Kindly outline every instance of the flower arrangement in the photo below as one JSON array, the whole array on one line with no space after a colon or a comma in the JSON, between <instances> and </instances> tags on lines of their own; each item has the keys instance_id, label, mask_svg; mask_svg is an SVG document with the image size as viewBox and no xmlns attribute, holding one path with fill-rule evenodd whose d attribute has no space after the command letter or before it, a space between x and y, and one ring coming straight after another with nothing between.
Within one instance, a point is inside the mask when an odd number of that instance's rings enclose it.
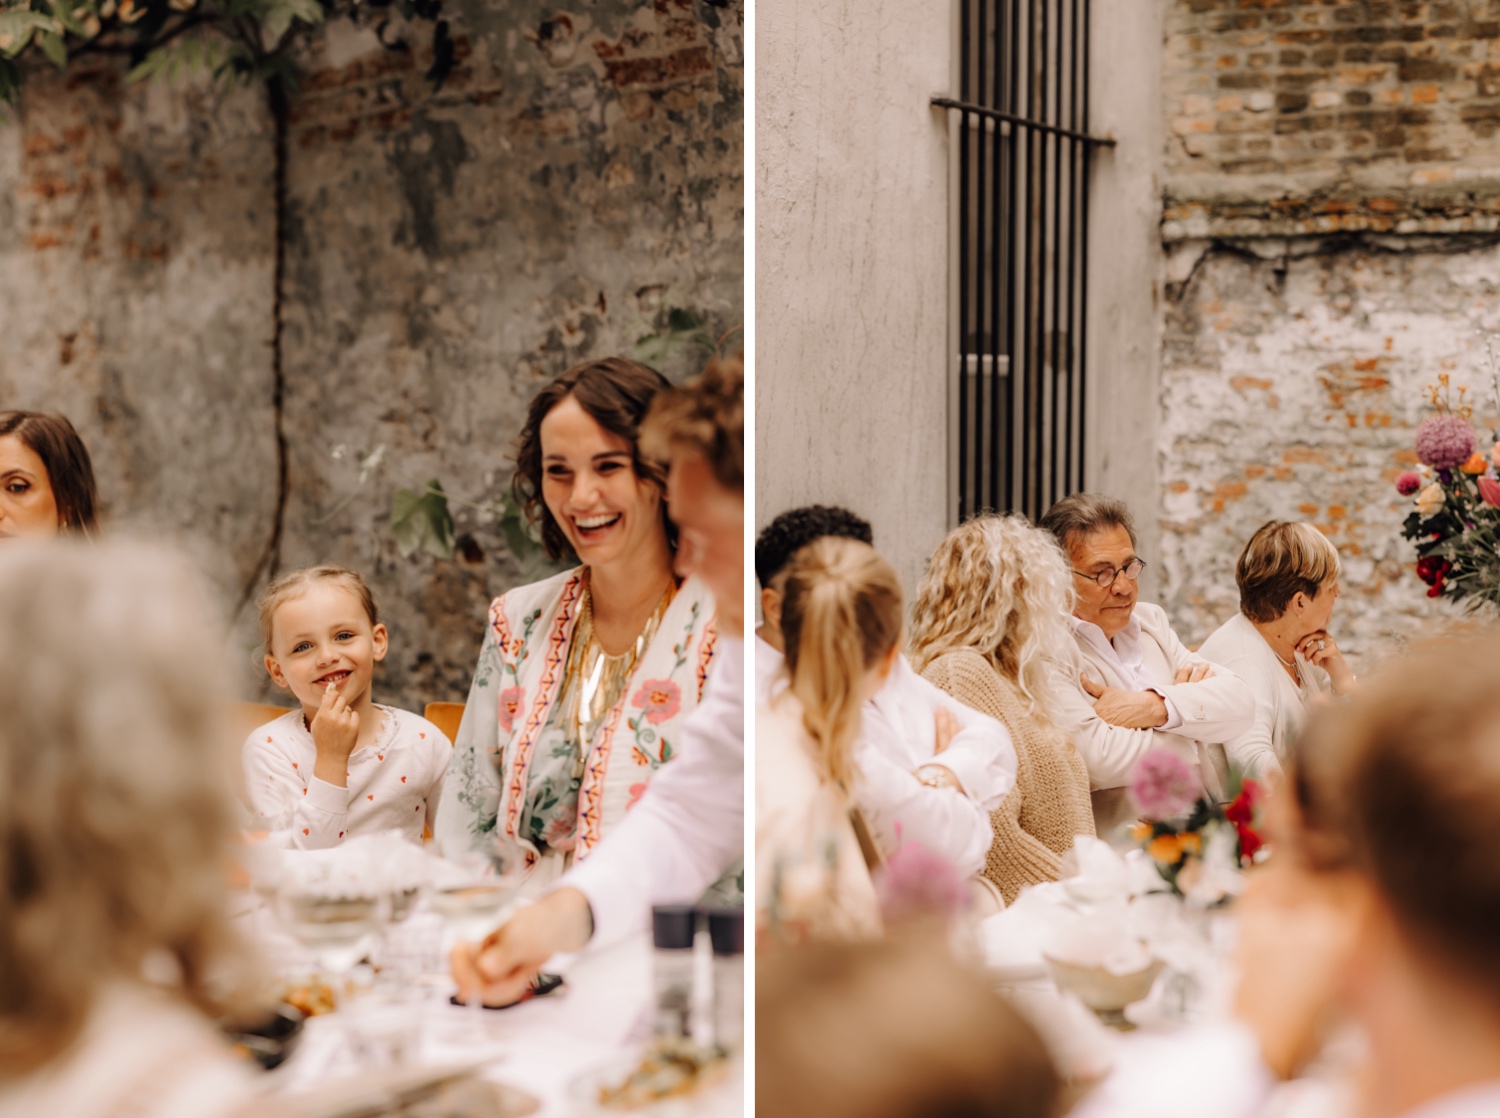
<instances>
[{"instance_id":1,"label":"flower arrangement","mask_svg":"<svg viewBox=\"0 0 1500 1118\"><path fill-rule=\"evenodd\" d=\"M1458 385L1455 398L1448 373L1427 386L1429 402L1439 413L1423 420L1415 432L1414 447L1420 464L1417 470L1404 472L1395 480L1398 493L1411 498L1415 507L1404 520L1402 536L1417 543L1416 575L1428 586L1427 596L1433 598L1469 599L1471 604L1500 605L1500 454L1500 431L1491 431L1492 445L1487 454L1478 449L1479 436L1472 423L1473 407L1465 401L1468 389ZM1500 408L1500 371L1492 339L1488 344L1497 405Z\"/></svg>"},{"instance_id":2,"label":"flower arrangement","mask_svg":"<svg viewBox=\"0 0 1500 1118\"><path fill-rule=\"evenodd\" d=\"M1171 750L1155 749L1143 756L1133 770L1128 792L1142 819L1130 828L1130 835L1146 852L1173 893L1207 904L1221 903L1238 893L1238 870L1250 864L1266 845L1258 829L1265 790L1255 781L1231 775L1233 798L1227 806L1201 794L1201 784L1188 763Z\"/></svg>"}]
</instances>

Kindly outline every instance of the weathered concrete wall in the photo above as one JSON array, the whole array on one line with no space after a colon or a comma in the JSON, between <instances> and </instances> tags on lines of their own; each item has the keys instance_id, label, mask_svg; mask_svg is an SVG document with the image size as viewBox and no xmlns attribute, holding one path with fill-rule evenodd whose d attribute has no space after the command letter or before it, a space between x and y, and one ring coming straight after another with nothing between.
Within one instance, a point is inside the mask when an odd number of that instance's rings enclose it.
<instances>
[{"instance_id":1,"label":"weathered concrete wall","mask_svg":"<svg viewBox=\"0 0 1500 1118\"><path fill-rule=\"evenodd\" d=\"M1367 666L1453 612L1427 599L1398 528L1408 509L1391 482L1412 461L1411 436L1424 412L1422 386L1443 372L1489 394L1480 329L1499 329L1500 254L1494 234L1500 214L1500 5L1490 0L1413 2L1168 0L1164 57L1166 148L1161 227L1167 281L1159 434L1163 599L1186 640L1199 641L1238 606L1232 567L1253 529L1270 518L1311 519L1338 545L1347 569L1335 629L1348 650Z\"/></svg>"},{"instance_id":2,"label":"weathered concrete wall","mask_svg":"<svg viewBox=\"0 0 1500 1118\"><path fill-rule=\"evenodd\" d=\"M757 6L756 198L756 514L758 528L786 508L809 503L844 504L872 521L878 546L912 588L947 526L948 147L946 118L927 99L949 88L951 38L948 0L845 0L811 5L785 0L762 0Z\"/></svg>"},{"instance_id":3,"label":"weathered concrete wall","mask_svg":"<svg viewBox=\"0 0 1500 1118\"><path fill-rule=\"evenodd\" d=\"M1475 325L1497 326L1500 250L1493 242L1446 246L1443 252L1397 240L1377 248L1348 249L1311 242L1289 245L1295 256L1263 258L1219 248L1208 251L1173 301L1164 349L1161 446L1163 460L1162 551L1165 604L1188 642L1197 643L1238 608L1233 569L1240 547L1257 526L1271 518L1311 520L1338 546L1346 570L1334 628L1345 649L1370 664L1450 611L1427 598L1412 569L1414 555L1399 533L1411 502L1395 493L1394 478L1413 463L1412 434L1425 412L1423 387L1443 371L1489 395L1483 345ZM1499 421L1492 404L1475 415L1492 425Z\"/></svg>"},{"instance_id":4,"label":"weathered concrete wall","mask_svg":"<svg viewBox=\"0 0 1500 1118\"><path fill-rule=\"evenodd\" d=\"M461 558L398 557L387 521L392 491L439 478L451 495L481 501L509 483L509 451L527 400L548 376L587 356L630 351L674 309L694 311L714 338L739 325L743 311L743 5L690 0L605 1L572 13L535 2L466 5L458 28L460 66L437 94L422 78L427 59L383 50L369 32L338 24L311 38L289 128L281 425L290 451L281 568L328 560L354 565L370 579L393 630L379 695L410 706L465 694L489 599L522 577L497 525L456 502ZM181 530L233 601L270 535L277 501L275 422L270 361L273 216L271 124L260 94L160 87L121 89L109 73L95 81L28 85L25 105L0 135L0 270L0 330L28 341L0 357L0 400L70 412L96 454L110 520L120 530ZM40 240L36 136L56 137L58 166L97 168L92 205L112 214L92 249L86 223L53 244ZM690 373L708 352L684 343L663 362L670 376ZM354 456L384 447L384 466L361 489ZM242 618L238 638L248 652L255 636ZM127 184L117 188L106 172L119 164Z\"/></svg>"}]
</instances>

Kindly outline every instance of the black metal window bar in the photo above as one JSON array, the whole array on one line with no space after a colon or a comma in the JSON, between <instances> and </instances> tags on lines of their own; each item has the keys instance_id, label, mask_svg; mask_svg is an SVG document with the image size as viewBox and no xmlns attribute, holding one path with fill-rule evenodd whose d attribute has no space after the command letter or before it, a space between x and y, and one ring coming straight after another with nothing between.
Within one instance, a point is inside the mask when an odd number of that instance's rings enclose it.
<instances>
[{"instance_id":1,"label":"black metal window bar","mask_svg":"<svg viewBox=\"0 0 1500 1118\"><path fill-rule=\"evenodd\" d=\"M1021 511L1036 519L1056 500L1084 486L1087 213L1092 149L1115 141L1088 135L1089 0L958 0L958 97L934 97L932 103L956 113L956 361L950 388L951 480L956 522L980 510Z\"/></svg>"}]
</instances>

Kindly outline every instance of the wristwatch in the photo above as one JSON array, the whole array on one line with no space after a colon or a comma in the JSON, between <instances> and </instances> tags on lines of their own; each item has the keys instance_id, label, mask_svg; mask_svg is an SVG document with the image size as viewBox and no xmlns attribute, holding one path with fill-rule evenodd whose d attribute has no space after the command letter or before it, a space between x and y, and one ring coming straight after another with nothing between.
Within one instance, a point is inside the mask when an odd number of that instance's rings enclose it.
<instances>
[{"instance_id":1,"label":"wristwatch","mask_svg":"<svg viewBox=\"0 0 1500 1118\"><path fill-rule=\"evenodd\" d=\"M925 785L937 788L951 788L962 791L961 784L953 773L945 766L935 763L929 763L916 768L915 775Z\"/></svg>"}]
</instances>

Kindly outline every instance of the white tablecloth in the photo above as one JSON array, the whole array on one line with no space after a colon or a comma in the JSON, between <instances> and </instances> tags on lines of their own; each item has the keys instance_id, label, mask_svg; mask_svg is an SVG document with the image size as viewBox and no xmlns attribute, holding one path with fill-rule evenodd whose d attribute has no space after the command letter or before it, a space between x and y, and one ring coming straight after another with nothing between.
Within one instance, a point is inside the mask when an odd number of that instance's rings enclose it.
<instances>
[{"instance_id":1,"label":"white tablecloth","mask_svg":"<svg viewBox=\"0 0 1500 1118\"><path fill-rule=\"evenodd\" d=\"M546 969L564 976L566 985L559 991L504 1010L487 1010L483 1013L485 1045L462 1037L472 1017L469 1009L446 1004L453 985L438 985L420 1008L423 1025L421 1063L434 1065L459 1063L493 1053L494 1061L479 1074L531 1094L542 1102L537 1118L562 1118L585 1112L570 1097L580 1079L601 1067L630 1061L648 1037L652 999L652 949L649 935L642 934L605 949L555 958ZM267 1083L275 1091L297 1092L341 1075L357 1075L360 1070L346 1043L338 1013L309 1020L301 1045L284 1066L269 1074ZM734 1081L708 1090L695 1103L694 1114L724 1118L742 1114L743 1078L737 1067ZM283 962L297 954L297 944L279 932L264 909L244 916L256 938ZM701 989L707 976L707 965L698 968Z\"/></svg>"}]
</instances>

